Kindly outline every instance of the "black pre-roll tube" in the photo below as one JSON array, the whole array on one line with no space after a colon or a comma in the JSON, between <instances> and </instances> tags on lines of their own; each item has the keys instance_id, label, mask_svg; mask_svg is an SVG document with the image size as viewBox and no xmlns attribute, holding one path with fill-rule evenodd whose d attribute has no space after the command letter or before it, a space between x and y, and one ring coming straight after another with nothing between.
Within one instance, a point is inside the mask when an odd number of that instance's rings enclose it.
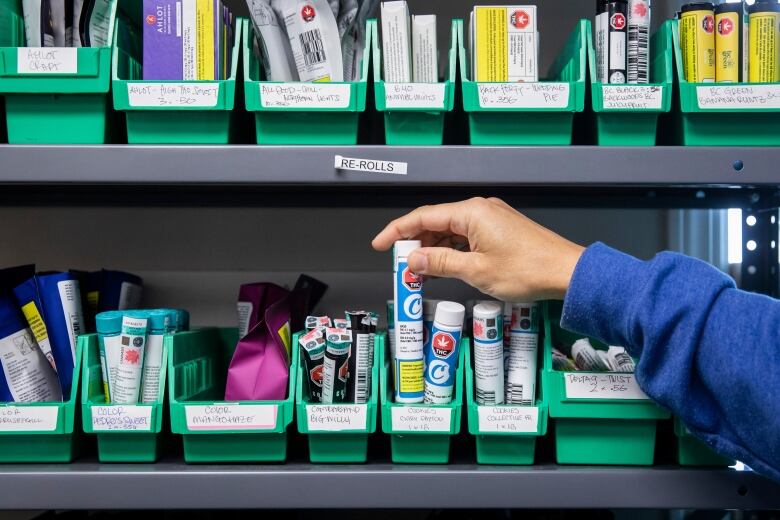
<instances>
[{"instance_id":1,"label":"black pre-roll tube","mask_svg":"<svg viewBox=\"0 0 780 520\"><path fill-rule=\"evenodd\" d=\"M596 32L596 43L599 79L603 83L612 83L621 84L627 82L627 49L628 11L627 0L597 0Z\"/></svg>"},{"instance_id":2,"label":"black pre-roll tube","mask_svg":"<svg viewBox=\"0 0 780 520\"><path fill-rule=\"evenodd\" d=\"M326 346L323 370L322 403L327 404L345 402L348 375L348 362L352 340L352 333L348 330L333 328L327 328L326 333Z\"/></svg>"},{"instance_id":3,"label":"black pre-roll tube","mask_svg":"<svg viewBox=\"0 0 780 520\"><path fill-rule=\"evenodd\" d=\"M371 356L371 318L368 313L359 311L347 311L346 316L352 332L351 352L349 358L349 378L347 384L346 402L353 403L366 403L369 395L369 381L371 366L370 362Z\"/></svg>"},{"instance_id":4,"label":"black pre-roll tube","mask_svg":"<svg viewBox=\"0 0 780 520\"><path fill-rule=\"evenodd\" d=\"M308 383L310 402L320 402L322 394L323 367L325 350L325 343L322 330L317 329L313 329L299 339L300 347L304 360L304 365L305 371L304 376Z\"/></svg>"}]
</instances>

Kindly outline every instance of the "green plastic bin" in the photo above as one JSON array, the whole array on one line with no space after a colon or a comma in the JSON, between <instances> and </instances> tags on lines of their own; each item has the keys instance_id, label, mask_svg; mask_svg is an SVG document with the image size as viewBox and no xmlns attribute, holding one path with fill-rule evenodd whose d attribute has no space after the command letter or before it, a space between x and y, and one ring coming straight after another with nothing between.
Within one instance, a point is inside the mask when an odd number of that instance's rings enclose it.
<instances>
[{"instance_id":1,"label":"green plastic bin","mask_svg":"<svg viewBox=\"0 0 780 520\"><path fill-rule=\"evenodd\" d=\"M545 340L544 382L549 401L549 415L554 419L557 462L564 464L652 465L654 460L657 420L670 418L670 414L647 398L637 385L633 374L622 374L555 371L552 366L552 347L558 344L570 344L583 337L560 328L561 302L544 302ZM595 348L605 348L604 344L591 338L591 342Z\"/></svg>"},{"instance_id":2,"label":"green plastic bin","mask_svg":"<svg viewBox=\"0 0 780 520\"><path fill-rule=\"evenodd\" d=\"M114 46L112 64L113 108L124 113L126 118L128 144L230 144L232 135L237 74L241 39L246 19L237 18L232 53L232 67L229 79L209 81L148 81L142 79L142 67L140 49L122 49L119 44ZM124 41L114 35L117 42Z\"/></svg>"},{"instance_id":3,"label":"green plastic bin","mask_svg":"<svg viewBox=\"0 0 780 520\"><path fill-rule=\"evenodd\" d=\"M736 461L727 457L722 456L714 451L702 441L692 435L681 421L675 417L674 422L674 428L677 441L677 459L679 464L683 466L700 466L723 467L734 465Z\"/></svg>"},{"instance_id":4,"label":"green plastic bin","mask_svg":"<svg viewBox=\"0 0 780 520\"><path fill-rule=\"evenodd\" d=\"M0 403L0 463L65 463L70 462L79 455L82 447L82 436L78 428L74 429L74 422L78 423L80 410L77 406L82 360L82 345L80 341L77 346L77 350L70 396L63 402L30 403L28 404Z\"/></svg>"},{"instance_id":5,"label":"green plastic bin","mask_svg":"<svg viewBox=\"0 0 780 520\"><path fill-rule=\"evenodd\" d=\"M16 46L0 48L0 94L5 94L8 138L10 144L102 144L107 142L109 133L110 106L109 99L111 48L107 47L96 48L32 49L25 47L24 24L21 14L11 14L12 27L1 27L0 31L11 30ZM116 0L112 0L112 19L116 10ZM35 70L58 70L59 72L32 72Z\"/></svg>"},{"instance_id":6,"label":"green plastic bin","mask_svg":"<svg viewBox=\"0 0 780 520\"><path fill-rule=\"evenodd\" d=\"M574 28L563 50L551 68L546 81L535 83L478 83L469 79L469 62L462 20L457 20L460 64L464 110L468 114L471 145L570 145L572 140L574 114L584 110L586 67L586 21L580 21Z\"/></svg>"},{"instance_id":7,"label":"green plastic bin","mask_svg":"<svg viewBox=\"0 0 780 520\"><path fill-rule=\"evenodd\" d=\"M285 462L287 454L287 428L292 421L294 404L296 370L290 370L287 399L277 401L253 401L225 402L224 395L227 370L239 337L236 328L207 328L165 336L164 341L168 351L168 378L172 433L182 435L185 463L245 462ZM292 368L298 364L298 349L292 349ZM223 428L218 424L226 421L235 425L231 428Z\"/></svg>"},{"instance_id":8,"label":"green plastic bin","mask_svg":"<svg viewBox=\"0 0 780 520\"><path fill-rule=\"evenodd\" d=\"M444 81L437 83L385 83L382 78L383 73L380 36L376 20L369 20L372 39L374 87L376 109L384 114L385 143L389 145L409 146L418 145L434 146L443 144L445 115L453 110L456 79L457 57L457 38L458 24L453 20L451 32L451 44L448 56L448 65Z\"/></svg>"},{"instance_id":9,"label":"green plastic bin","mask_svg":"<svg viewBox=\"0 0 780 520\"><path fill-rule=\"evenodd\" d=\"M547 430L548 406L544 390L544 380L540 372L536 386L538 396L533 406L505 405L488 406L478 405L475 400L475 380L470 342L465 343L466 379L466 392L468 415L468 430L476 439L477 463L482 464L530 465L534 463L537 437L545 435Z\"/></svg>"},{"instance_id":10,"label":"green plastic bin","mask_svg":"<svg viewBox=\"0 0 780 520\"><path fill-rule=\"evenodd\" d=\"M243 51L243 68L246 110L255 114L257 144L266 145L357 145L359 115L365 111L367 82L370 54L371 28L367 21L365 48L361 68L361 80L353 82L304 83L300 82L270 82L261 80L261 64L252 51L254 34L251 22L244 24Z\"/></svg>"},{"instance_id":11,"label":"green plastic bin","mask_svg":"<svg viewBox=\"0 0 780 520\"><path fill-rule=\"evenodd\" d=\"M379 356L377 352L382 334L376 334L375 339L375 353L371 379L370 397L366 404L342 403L330 405L309 402L310 398L307 379L304 375L305 366L303 356L299 354L299 362L297 366L296 418L298 431L306 435L308 439L310 461L314 463L365 463L367 458L369 434L376 432L377 412L377 397L379 385ZM296 333L293 340L293 348L299 348L298 340L303 333Z\"/></svg>"},{"instance_id":12,"label":"green plastic bin","mask_svg":"<svg viewBox=\"0 0 780 520\"><path fill-rule=\"evenodd\" d=\"M161 367L160 382L160 390L157 402L143 405L128 405L106 404L102 378L98 337L94 334L79 336L83 358L82 373L82 397L81 401L83 428L86 433L96 434L98 447L98 457L101 462L154 462L160 457L162 449L162 430L164 407L166 363Z\"/></svg>"},{"instance_id":13,"label":"green plastic bin","mask_svg":"<svg viewBox=\"0 0 780 520\"><path fill-rule=\"evenodd\" d=\"M468 340L462 339L457 368L453 401L448 404L436 405L414 404L398 404L394 402L394 388L389 345L386 341L386 336L382 335L378 340L379 358L381 370L380 375L380 391L382 411L381 415L382 431L391 436L391 458L394 463L422 463L445 464L449 462L450 444L451 437L459 433L461 421L461 411L463 399L463 378L464 356L467 348Z\"/></svg>"},{"instance_id":14,"label":"green plastic bin","mask_svg":"<svg viewBox=\"0 0 780 520\"><path fill-rule=\"evenodd\" d=\"M767 146L780 145L780 83L689 83L684 79L678 21L672 21L674 56L677 79L677 87L675 91L675 126L677 142L684 145L723 146Z\"/></svg>"},{"instance_id":15,"label":"green plastic bin","mask_svg":"<svg viewBox=\"0 0 780 520\"><path fill-rule=\"evenodd\" d=\"M671 105L673 77L672 55L672 21L665 22L652 37L650 43L650 83L639 85L616 85L604 84L597 81L597 57L594 46L592 26L590 20L582 20L587 25L588 65L589 81L596 140L596 144L608 146L652 146L656 144L656 138L659 114L669 112Z\"/></svg>"}]
</instances>

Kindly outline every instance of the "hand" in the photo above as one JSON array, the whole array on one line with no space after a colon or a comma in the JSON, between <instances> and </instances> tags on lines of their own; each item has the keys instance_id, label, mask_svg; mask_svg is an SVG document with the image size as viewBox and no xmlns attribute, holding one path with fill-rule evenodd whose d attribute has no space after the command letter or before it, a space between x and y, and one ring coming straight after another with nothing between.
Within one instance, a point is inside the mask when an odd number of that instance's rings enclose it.
<instances>
[{"instance_id":1,"label":"hand","mask_svg":"<svg viewBox=\"0 0 780 520\"><path fill-rule=\"evenodd\" d=\"M412 252L408 259L409 266L417 274L460 279L498 300L520 302L564 298L575 267L584 249L534 222L512 208L500 199L475 198L461 202L421 207L391 222L373 239L372 246L379 251L389 250L396 240L420 239L423 247Z\"/></svg>"}]
</instances>

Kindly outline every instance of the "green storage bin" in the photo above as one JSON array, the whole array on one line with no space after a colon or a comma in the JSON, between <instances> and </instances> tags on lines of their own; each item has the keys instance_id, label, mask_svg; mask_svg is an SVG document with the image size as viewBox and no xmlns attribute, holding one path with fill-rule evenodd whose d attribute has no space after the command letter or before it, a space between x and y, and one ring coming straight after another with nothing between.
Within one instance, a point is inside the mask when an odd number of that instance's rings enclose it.
<instances>
[{"instance_id":1,"label":"green storage bin","mask_svg":"<svg viewBox=\"0 0 780 520\"><path fill-rule=\"evenodd\" d=\"M0 32L10 30L16 46L0 48L0 94L5 94L8 138L10 144L102 144L107 142L109 133L110 105L108 99L111 52L110 47L92 48L46 49L46 53L57 52L55 59L35 60L27 59L23 20L20 7L17 13L11 13L11 27L0 27ZM40 69L42 64L47 64L48 69L56 63L62 72L52 73L28 72L34 67ZM112 0L112 28L117 4L116 0ZM24 64L26 70L20 71L20 64Z\"/></svg>"},{"instance_id":2,"label":"green storage bin","mask_svg":"<svg viewBox=\"0 0 780 520\"><path fill-rule=\"evenodd\" d=\"M583 20L587 25L588 63L589 81L596 140L596 144L608 146L652 146L656 144L656 138L659 114L669 112L671 105L673 76L672 55L672 21L666 21L652 37L650 43L650 83L641 85L611 85L598 82L596 65L597 57L594 46L592 26L590 20Z\"/></svg>"},{"instance_id":3,"label":"green storage bin","mask_svg":"<svg viewBox=\"0 0 780 520\"><path fill-rule=\"evenodd\" d=\"M245 19L238 17L233 43L230 79L209 81L150 81L142 79L141 49L130 49L120 48L121 38L114 37L118 43L113 47L112 70L113 108L124 113L126 118L128 144L228 144L232 141L231 131L234 127L234 107L239 56L243 26L247 23ZM168 96L163 107L157 96L149 96L149 91L160 92L162 88L175 89L176 95ZM187 107L177 93L184 89ZM117 31L121 28L118 22Z\"/></svg>"},{"instance_id":4,"label":"green storage bin","mask_svg":"<svg viewBox=\"0 0 780 520\"><path fill-rule=\"evenodd\" d=\"M670 414L650 400L639 390L633 374L620 374L555 371L552 366L552 346L562 343L569 344L583 337L560 328L561 302L544 302L545 335L544 346L544 382L549 401L549 413L555 424L556 457L559 464L653 465L657 424L658 419L668 419ZM591 342L595 348L605 348L604 344L591 338ZM594 381L583 382L584 377Z\"/></svg>"},{"instance_id":5,"label":"green storage bin","mask_svg":"<svg viewBox=\"0 0 780 520\"><path fill-rule=\"evenodd\" d=\"M540 371L537 377L537 398L534 406L503 405L489 406L478 405L475 400L475 380L470 342L465 343L466 381L466 393L468 413L468 431L476 438L477 463L482 464L530 465L534 463L537 437L545 435L547 430L548 406L544 389L544 380ZM493 427L483 426L482 422L497 425ZM510 412L513 417L506 417ZM539 349L540 354L543 349Z\"/></svg>"},{"instance_id":6,"label":"green storage bin","mask_svg":"<svg viewBox=\"0 0 780 520\"><path fill-rule=\"evenodd\" d=\"M674 428L677 441L677 459L679 464L683 466L700 466L723 467L734 465L736 461L723 456L714 451L702 441L692 435L682 422L678 418L674 418Z\"/></svg>"},{"instance_id":7,"label":"green storage bin","mask_svg":"<svg viewBox=\"0 0 780 520\"><path fill-rule=\"evenodd\" d=\"M532 146L553 145L570 145L572 140L574 114L584 110L586 67L586 21L577 22L563 50L551 68L547 80L537 83L478 83L469 79L470 69L462 20L457 19L460 67L464 110L468 114L471 145L528 145Z\"/></svg>"},{"instance_id":8,"label":"green storage bin","mask_svg":"<svg viewBox=\"0 0 780 520\"><path fill-rule=\"evenodd\" d=\"M277 401L254 401L224 402L224 395L227 370L238 340L238 331L234 328L207 328L165 336L164 342L168 351L168 385L172 433L182 435L185 463L245 462L285 462L287 454L287 428L292 421L296 370L290 370L287 399ZM206 424L208 417L216 417L241 425L228 428ZM291 367L296 367L298 362L298 349L292 349Z\"/></svg>"},{"instance_id":9,"label":"green storage bin","mask_svg":"<svg viewBox=\"0 0 780 520\"><path fill-rule=\"evenodd\" d=\"M780 83L689 83L684 79L678 21L672 21L674 56L677 79L677 86L675 90L675 129L678 143L686 145L721 146L780 146Z\"/></svg>"},{"instance_id":10,"label":"green storage bin","mask_svg":"<svg viewBox=\"0 0 780 520\"><path fill-rule=\"evenodd\" d=\"M106 404L102 378L98 337L95 333L79 337L83 359L82 372L82 397L81 401L83 428L86 433L96 434L98 447L98 457L101 462L155 462L160 457L162 449L162 428L164 412L165 380L167 364L162 364L160 376L160 390L157 402L143 405L126 405ZM164 350L162 359L168 359Z\"/></svg>"},{"instance_id":11,"label":"green storage bin","mask_svg":"<svg viewBox=\"0 0 780 520\"><path fill-rule=\"evenodd\" d=\"M78 341L77 350L70 396L63 402L29 403L30 404L0 403L0 463L69 463L80 454L83 439L78 428L74 429L74 423L79 421L79 410L77 402L82 360L82 342Z\"/></svg>"},{"instance_id":12,"label":"green storage bin","mask_svg":"<svg viewBox=\"0 0 780 520\"><path fill-rule=\"evenodd\" d=\"M457 38L458 24L453 20L451 32L451 44L448 56L448 65L444 81L437 83L416 83L386 84L381 77L383 73L380 35L376 20L369 20L372 39L374 87L376 109L384 114L385 142L388 145L408 146L421 145L435 146L443 143L445 115L453 110L456 79L457 57ZM422 96L426 101L415 101L414 96Z\"/></svg>"},{"instance_id":13,"label":"green storage bin","mask_svg":"<svg viewBox=\"0 0 780 520\"><path fill-rule=\"evenodd\" d=\"M299 362L297 366L296 418L298 431L306 435L308 439L310 461L314 463L365 463L367 458L369 434L376 432L377 412L377 399L379 384L379 357L378 350L382 334L376 334L375 339L375 352L371 378L370 396L366 404L342 403L332 405L310 404L307 378L304 374L305 369L304 358L299 351ZM310 417L325 419L332 418L349 418L349 425L343 429L335 429L340 427L311 426ZM302 333L296 333L293 340L293 348L300 349L298 341Z\"/></svg>"},{"instance_id":14,"label":"green storage bin","mask_svg":"<svg viewBox=\"0 0 780 520\"><path fill-rule=\"evenodd\" d=\"M380 393L382 411L381 415L382 431L391 436L391 455L393 463L424 463L445 464L449 462L450 442L452 436L459 433L461 421L461 411L463 399L463 377L464 357L468 342L467 338L462 340L456 375L453 401L449 404L435 405L413 404L398 404L394 402L394 388L390 354L386 336L382 335L377 338L378 342L380 369ZM430 420L424 422L417 419L403 427L398 427L413 415L424 411Z\"/></svg>"},{"instance_id":15,"label":"green storage bin","mask_svg":"<svg viewBox=\"0 0 780 520\"><path fill-rule=\"evenodd\" d=\"M251 22L244 24L243 51L243 68L246 110L255 114L257 144L266 145L357 145L359 115L365 111L371 35L369 22L367 22L365 47L361 67L361 79L354 82L309 83L295 82L288 83L262 81L260 63L252 51L254 34ZM288 103L283 97L291 91L297 99L308 98L313 100L295 102L295 106L279 106Z\"/></svg>"}]
</instances>

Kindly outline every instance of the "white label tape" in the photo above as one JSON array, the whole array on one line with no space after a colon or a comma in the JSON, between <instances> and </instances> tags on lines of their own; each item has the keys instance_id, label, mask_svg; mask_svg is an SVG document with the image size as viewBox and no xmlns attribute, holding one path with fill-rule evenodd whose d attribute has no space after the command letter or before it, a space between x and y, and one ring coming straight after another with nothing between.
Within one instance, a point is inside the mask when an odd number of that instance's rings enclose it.
<instances>
[{"instance_id":1,"label":"white label tape","mask_svg":"<svg viewBox=\"0 0 780 520\"><path fill-rule=\"evenodd\" d=\"M385 105L387 109L400 108L420 108L443 109L445 98L445 84L441 83L385 83Z\"/></svg>"},{"instance_id":2,"label":"white label tape","mask_svg":"<svg viewBox=\"0 0 780 520\"><path fill-rule=\"evenodd\" d=\"M188 429L193 430L270 430L276 426L277 414L277 405L242 405L230 403L216 403L212 405L189 405L185 406L186 421Z\"/></svg>"},{"instance_id":3,"label":"white label tape","mask_svg":"<svg viewBox=\"0 0 780 520\"><path fill-rule=\"evenodd\" d=\"M478 83L478 96L480 108L566 108L569 104L569 98L570 84L562 82L558 83Z\"/></svg>"},{"instance_id":4,"label":"white label tape","mask_svg":"<svg viewBox=\"0 0 780 520\"><path fill-rule=\"evenodd\" d=\"M401 431L449 432L451 429L452 415L453 411L451 408L441 408L426 406L399 406L391 408L392 427L393 431Z\"/></svg>"},{"instance_id":5,"label":"white label tape","mask_svg":"<svg viewBox=\"0 0 780 520\"><path fill-rule=\"evenodd\" d=\"M408 163L404 162L375 160L371 159L352 158L335 155L334 167L338 170L358 171L372 173L380 173L396 175L406 175Z\"/></svg>"},{"instance_id":6,"label":"white label tape","mask_svg":"<svg viewBox=\"0 0 780 520\"><path fill-rule=\"evenodd\" d=\"M55 406L0 406L0 431L28 432L37 431L54 431L57 426L59 408Z\"/></svg>"},{"instance_id":7,"label":"white label tape","mask_svg":"<svg viewBox=\"0 0 780 520\"><path fill-rule=\"evenodd\" d=\"M132 431L151 431L151 422L152 406L125 405L116 405L112 406L91 406L92 420L92 426L95 431L107 431L111 430Z\"/></svg>"},{"instance_id":8,"label":"white label tape","mask_svg":"<svg viewBox=\"0 0 780 520\"><path fill-rule=\"evenodd\" d=\"M479 432L534 433L538 431L538 407L524 406L477 406Z\"/></svg>"},{"instance_id":9,"label":"white label tape","mask_svg":"<svg viewBox=\"0 0 780 520\"><path fill-rule=\"evenodd\" d=\"M757 109L780 108L780 84L766 85L744 85L735 86L700 86L696 88L699 108L704 110L709 109Z\"/></svg>"},{"instance_id":10,"label":"white label tape","mask_svg":"<svg viewBox=\"0 0 780 520\"><path fill-rule=\"evenodd\" d=\"M658 110L662 109L663 93L664 86L620 85L602 85L603 109L651 110Z\"/></svg>"},{"instance_id":11,"label":"white label tape","mask_svg":"<svg viewBox=\"0 0 780 520\"><path fill-rule=\"evenodd\" d=\"M570 399L612 399L645 400L650 398L642 391L637 382L634 374L606 373L565 373L565 382L566 397Z\"/></svg>"},{"instance_id":12,"label":"white label tape","mask_svg":"<svg viewBox=\"0 0 780 520\"><path fill-rule=\"evenodd\" d=\"M259 84L261 106L265 108L348 108L350 104L351 89L349 84L329 83L263 83Z\"/></svg>"},{"instance_id":13,"label":"white label tape","mask_svg":"<svg viewBox=\"0 0 780 520\"><path fill-rule=\"evenodd\" d=\"M307 421L309 431L328 431L361 430L367 428L367 404L354 404L346 405L310 405L306 406Z\"/></svg>"},{"instance_id":14,"label":"white label tape","mask_svg":"<svg viewBox=\"0 0 780 520\"><path fill-rule=\"evenodd\" d=\"M214 107L218 104L219 83L127 83L128 103L132 107L174 107L179 108L194 107L203 108Z\"/></svg>"},{"instance_id":15,"label":"white label tape","mask_svg":"<svg viewBox=\"0 0 780 520\"><path fill-rule=\"evenodd\" d=\"M77 48L62 48L48 47L44 48L36 47L20 47L17 51L17 73L22 74L74 74L78 72L77 55Z\"/></svg>"}]
</instances>

